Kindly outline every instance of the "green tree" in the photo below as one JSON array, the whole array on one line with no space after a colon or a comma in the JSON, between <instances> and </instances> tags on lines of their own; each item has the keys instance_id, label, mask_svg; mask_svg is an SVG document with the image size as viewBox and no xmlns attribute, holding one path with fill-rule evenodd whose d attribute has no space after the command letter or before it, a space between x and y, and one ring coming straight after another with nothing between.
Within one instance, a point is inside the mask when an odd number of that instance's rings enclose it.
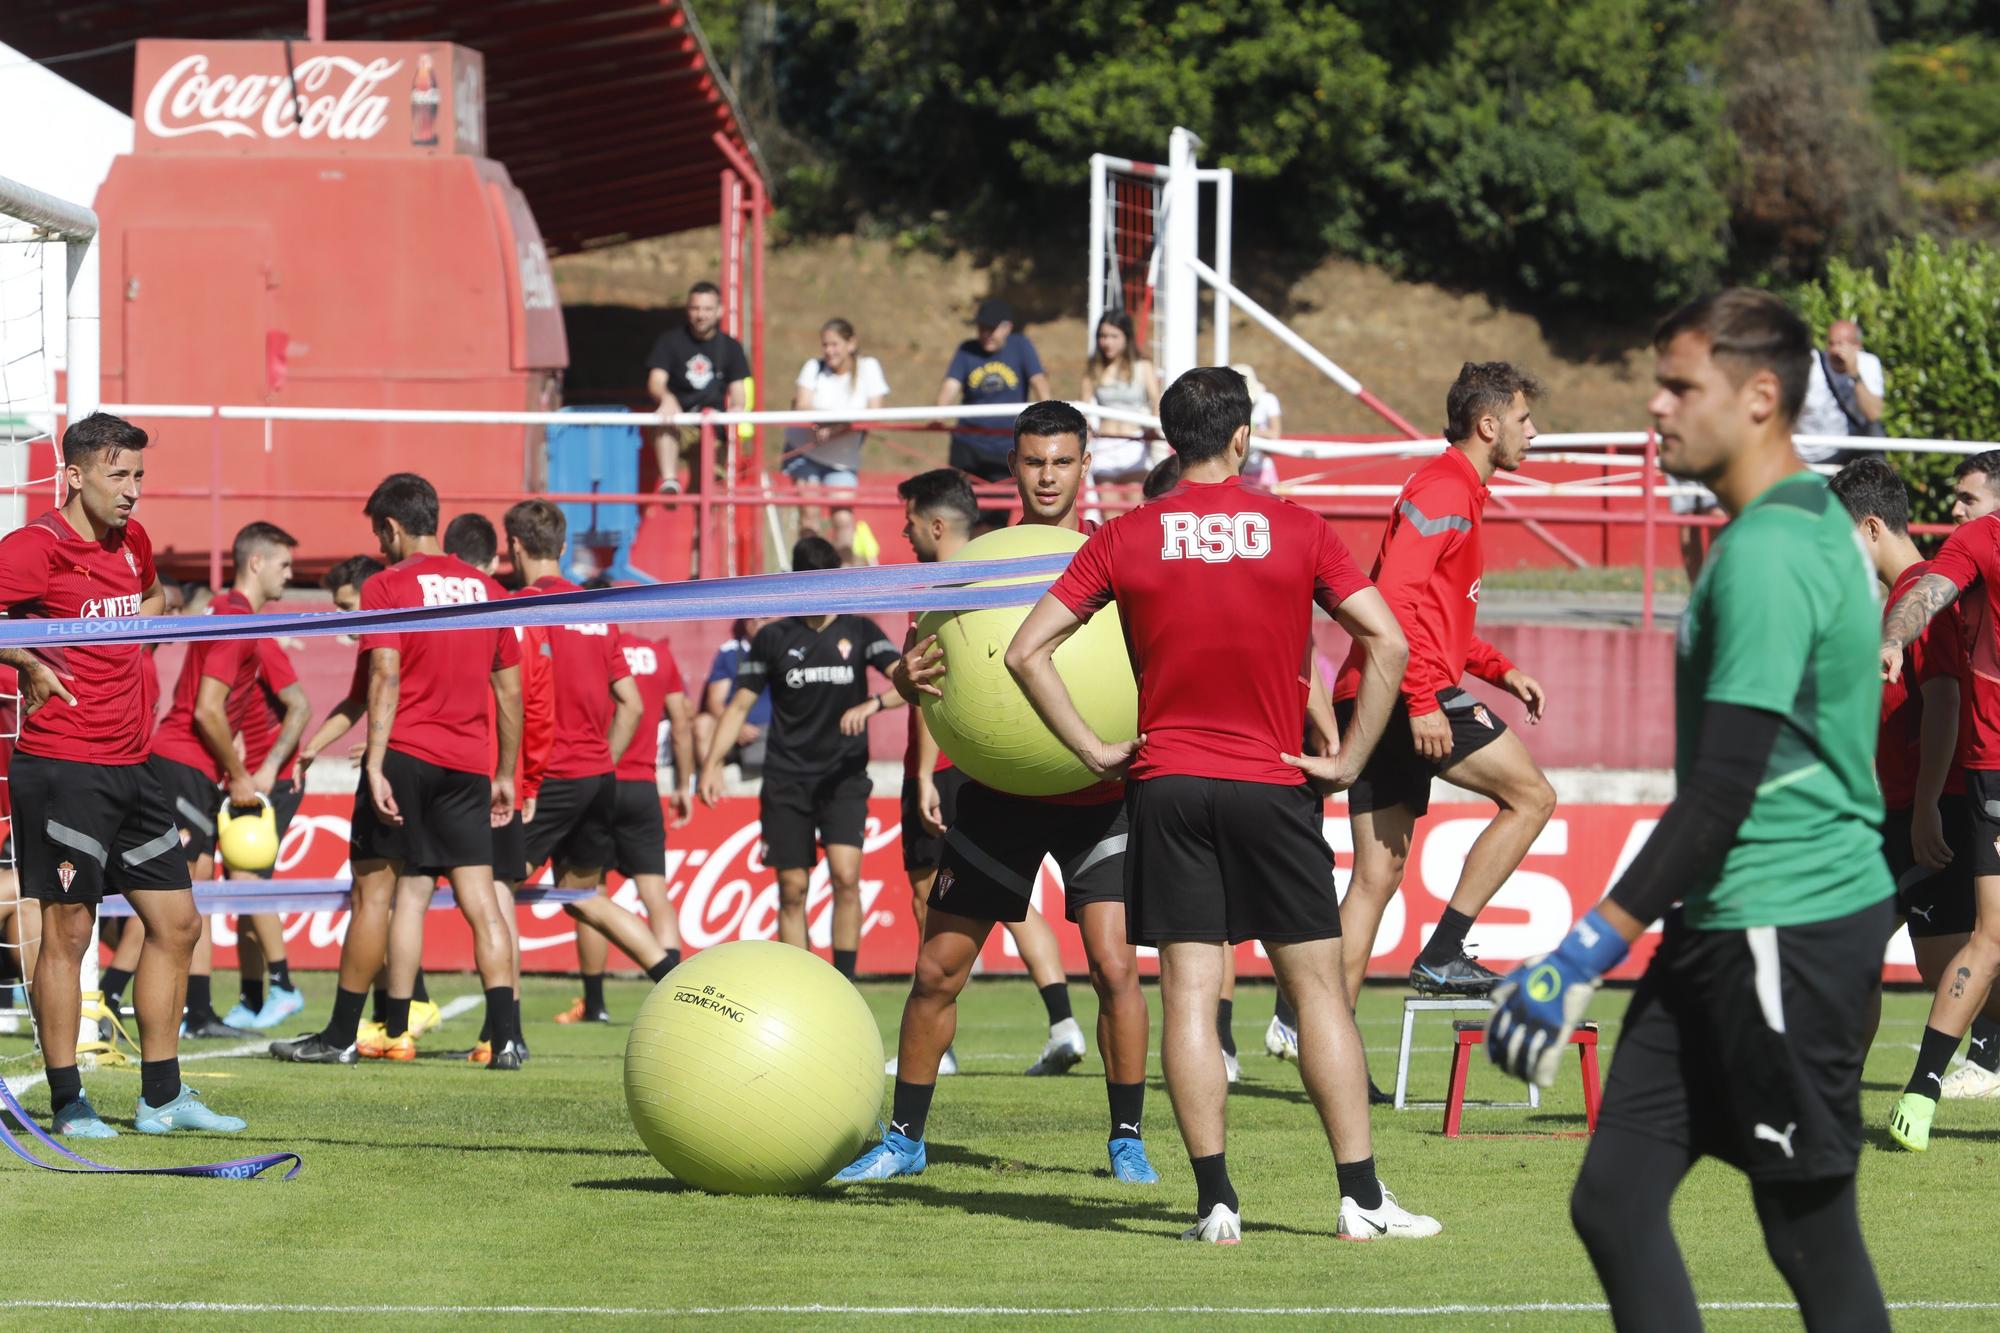
<instances>
[{"instance_id":1,"label":"green tree","mask_svg":"<svg viewBox=\"0 0 2000 1333\"><path fill-rule=\"evenodd\" d=\"M1798 290L1795 298L1801 312L1818 331L1837 318L1859 322L1868 348L1883 359L1885 369L1884 424L1891 436L2000 442L2000 249L1962 240L1943 246L1926 235L1892 246L1880 271L1854 267L1836 258L1821 279ZM1958 456L1898 454L1895 460L1917 493L1917 518L1929 522L1948 521L1951 474Z\"/></svg>"}]
</instances>

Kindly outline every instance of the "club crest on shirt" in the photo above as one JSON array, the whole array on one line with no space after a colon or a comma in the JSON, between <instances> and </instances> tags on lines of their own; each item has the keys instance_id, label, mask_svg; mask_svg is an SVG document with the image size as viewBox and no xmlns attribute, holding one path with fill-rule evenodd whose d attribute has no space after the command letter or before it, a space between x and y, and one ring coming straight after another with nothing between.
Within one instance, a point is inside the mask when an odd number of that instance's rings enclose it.
<instances>
[{"instance_id":1,"label":"club crest on shirt","mask_svg":"<svg viewBox=\"0 0 2000 1333\"><path fill-rule=\"evenodd\" d=\"M70 890L76 877L76 868L72 862L65 860L57 867L57 875L62 889L66 892Z\"/></svg>"},{"instance_id":2,"label":"club crest on shirt","mask_svg":"<svg viewBox=\"0 0 2000 1333\"><path fill-rule=\"evenodd\" d=\"M1490 714L1484 705L1475 705L1472 711L1473 717L1482 725L1488 729L1493 729L1494 724Z\"/></svg>"},{"instance_id":3,"label":"club crest on shirt","mask_svg":"<svg viewBox=\"0 0 2000 1333\"><path fill-rule=\"evenodd\" d=\"M136 560L132 553L129 549L125 549L122 553L130 571L136 576L137 572Z\"/></svg>"},{"instance_id":4,"label":"club crest on shirt","mask_svg":"<svg viewBox=\"0 0 2000 1333\"><path fill-rule=\"evenodd\" d=\"M843 638L837 642L837 649L843 661L848 660L851 655L852 645L850 640Z\"/></svg>"}]
</instances>

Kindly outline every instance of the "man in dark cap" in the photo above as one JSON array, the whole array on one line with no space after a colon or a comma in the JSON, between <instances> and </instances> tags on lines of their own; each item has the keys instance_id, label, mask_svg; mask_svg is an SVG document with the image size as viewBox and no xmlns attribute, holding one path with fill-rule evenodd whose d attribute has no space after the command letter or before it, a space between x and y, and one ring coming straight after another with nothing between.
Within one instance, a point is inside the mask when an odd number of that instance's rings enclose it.
<instances>
[{"instance_id":1,"label":"man in dark cap","mask_svg":"<svg viewBox=\"0 0 2000 1333\"><path fill-rule=\"evenodd\" d=\"M1015 332L1013 308L1006 301L990 297L980 303L975 318L976 336L959 345L944 377L937 402L941 406L1023 403L1050 398L1048 378L1035 347L1025 335ZM979 418L961 421L951 434L949 464L985 482L1012 480L1007 458L1012 445L1011 421L1003 418Z\"/></svg>"}]
</instances>

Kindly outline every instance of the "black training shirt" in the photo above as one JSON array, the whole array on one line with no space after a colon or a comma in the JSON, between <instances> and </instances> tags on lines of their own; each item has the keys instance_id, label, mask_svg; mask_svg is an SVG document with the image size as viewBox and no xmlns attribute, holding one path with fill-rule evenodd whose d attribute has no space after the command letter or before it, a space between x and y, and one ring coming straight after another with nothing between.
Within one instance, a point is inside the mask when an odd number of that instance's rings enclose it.
<instances>
[{"instance_id":1,"label":"black training shirt","mask_svg":"<svg viewBox=\"0 0 2000 1333\"><path fill-rule=\"evenodd\" d=\"M876 623L862 616L837 615L823 629L815 630L807 618L793 617L775 621L759 631L739 661L736 685L738 689L770 690L772 714L765 764L766 776L815 778L865 768L868 756L867 735L843 736L838 726L843 712L870 697L865 668L871 665L884 674L901 654Z\"/></svg>"},{"instance_id":2,"label":"black training shirt","mask_svg":"<svg viewBox=\"0 0 2000 1333\"><path fill-rule=\"evenodd\" d=\"M708 339L696 342L684 324L668 329L657 338L647 362L648 368L666 372L668 389L683 411L696 411L706 408L725 410L727 385L749 378L749 366L741 343L719 329Z\"/></svg>"}]
</instances>

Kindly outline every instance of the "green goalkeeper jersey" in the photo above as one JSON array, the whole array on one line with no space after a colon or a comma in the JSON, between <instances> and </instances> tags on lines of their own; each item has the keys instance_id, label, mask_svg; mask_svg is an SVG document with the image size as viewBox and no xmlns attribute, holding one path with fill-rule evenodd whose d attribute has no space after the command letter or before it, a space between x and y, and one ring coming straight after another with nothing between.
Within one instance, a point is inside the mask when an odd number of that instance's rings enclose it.
<instances>
[{"instance_id":1,"label":"green goalkeeper jersey","mask_svg":"<svg viewBox=\"0 0 2000 1333\"><path fill-rule=\"evenodd\" d=\"M1703 930L1805 924L1851 914L1890 895L1894 887L1881 851L1882 804L1873 771L1881 692L1878 668L1880 613L1875 582L1848 513L1817 475L1802 471L1769 487L1723 530L1694 588L1678 632L1676 678L1676 779L1688 783L1705 703L1724 703L1773 712L1784 719L1752 807L1720 869L1708 882L1688 886L1683 896L1687 924Z\"/></svg>"}]
</instances>

